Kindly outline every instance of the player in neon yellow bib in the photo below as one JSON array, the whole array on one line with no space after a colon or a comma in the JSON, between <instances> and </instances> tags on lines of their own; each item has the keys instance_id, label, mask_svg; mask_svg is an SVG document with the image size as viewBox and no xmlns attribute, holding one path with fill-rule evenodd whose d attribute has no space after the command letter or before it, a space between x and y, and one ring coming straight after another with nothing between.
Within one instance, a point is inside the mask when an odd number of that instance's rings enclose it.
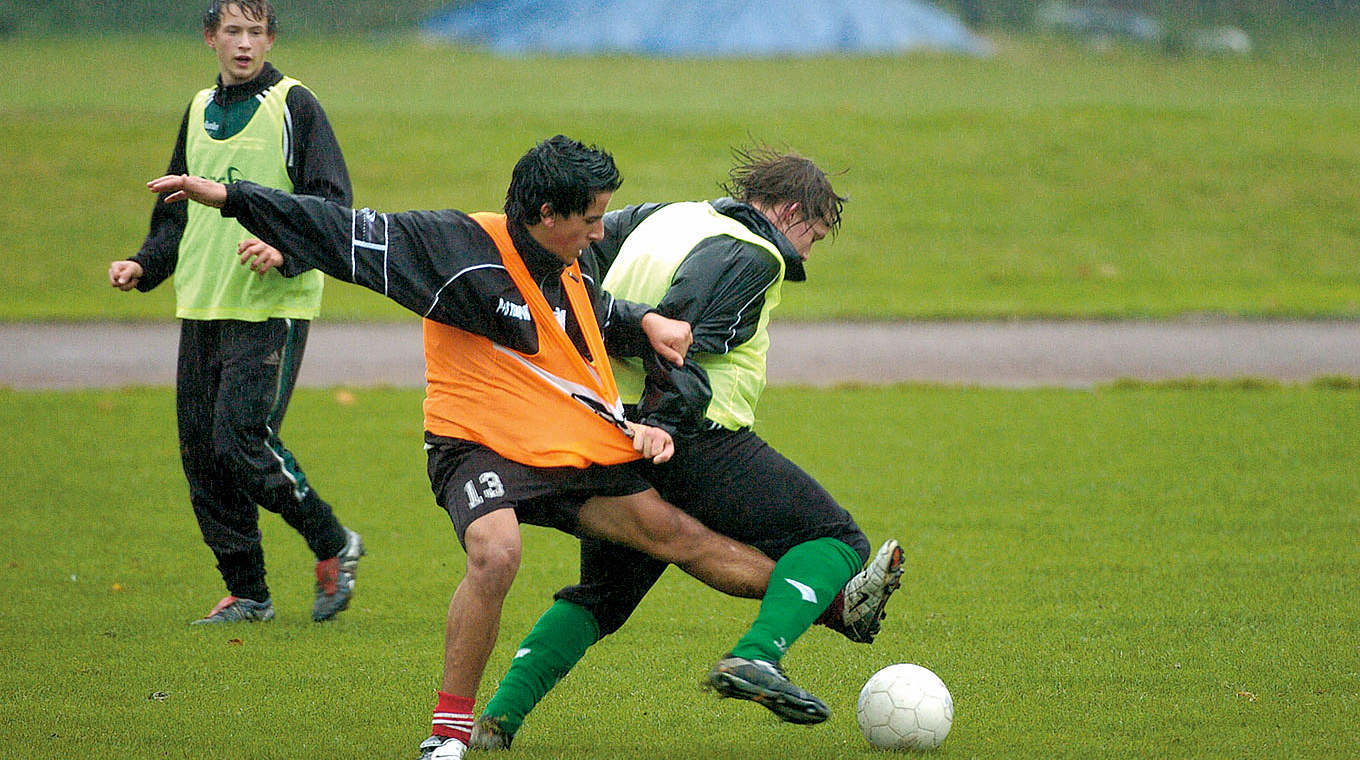
<instances>
[{"instance_id":1,"label":"player in neon yellow bib","mask_svg":"<svg viewBox=\"0 0 1360 760\"><path fill-rule=\"evenodd\" d=\"M149 234L136 256L110 264L110 284L117 289L148 291L173 276L181 332L177 378L177 411L181 458L193 506L204 540L214 554L228 594L199 623L266 621L274 616L258 523L258 506L278 514L303 537L317 558L313 620L331 619L349 605L362 542L358 534L342 526L278 435L302 359L309 323L319 313L324 279L318 270L287 279L273 269L282 260L278 251L253 238L242 226L206 208L165 203L162 196L153 209ZM218 83L195 94L183 119L168 171L232 180L239 179L350 203L352 194L342 154L322 107L305 85L282 74L265 60L276 38L277 18L268 0L213 1L204 14L203 39L215 52L219 68Z\"/></svg>"}]
</instances>

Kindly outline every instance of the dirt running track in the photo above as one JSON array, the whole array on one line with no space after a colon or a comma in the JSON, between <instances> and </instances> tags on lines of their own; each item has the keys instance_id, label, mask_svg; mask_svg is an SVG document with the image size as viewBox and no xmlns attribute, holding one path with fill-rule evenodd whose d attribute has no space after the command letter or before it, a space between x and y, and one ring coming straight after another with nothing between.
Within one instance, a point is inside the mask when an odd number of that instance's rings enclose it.
<instances>
[{"instance_id":1,"label":"dirt running track","mask_svg":"<svg viewBox=\"0 0 1360 760\"><path fill-rule=\"evenodd\" d=\"M1260 378L1302 383L1323 376L1360 377L1360 322L1338 321L1259 322L1210 319L1163 322L939 322L819 324L774 323L769 373L772 384L821 384L917 382L1007 387L1086 387L1123 378L1154 380L1186 378ZM173 384L178 328L175 323L15 324L0 324L0 388L47 389ZM418 387L424 384L419 322L371 325L319 322L313 325L299 384L306 386L372 386Z\"/></svg>"}]
</instances>

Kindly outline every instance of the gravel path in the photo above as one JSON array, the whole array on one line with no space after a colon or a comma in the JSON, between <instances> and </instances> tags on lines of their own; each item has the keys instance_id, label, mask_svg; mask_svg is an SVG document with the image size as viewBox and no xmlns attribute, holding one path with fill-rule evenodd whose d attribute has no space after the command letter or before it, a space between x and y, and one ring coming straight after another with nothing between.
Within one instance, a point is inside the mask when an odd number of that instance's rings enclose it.
<instances>
[{"instance_id":1,"label":"gravel path","mask_svg":"<svg viewBox=\"0 0 1360 760\"><path fill-rule=\"evenodd\" d=\"M1297 383L1332 374L1360 378L1360 322L1336 321L1267 322L1220 320L1184 320L1165 322L933 322L829 324L774 323L769 373L771 383L823 385L904 381L1006 387L1085 387L1118 379L1231 378L1256 377ZM0 324L0 388L45 389L173 384L178 329L175 323L15 324ZM419 322L370 325L323 322L314 323L299 384L306 386L371 385L418 387L424 383Z\"/></svg>"}]
</instances>

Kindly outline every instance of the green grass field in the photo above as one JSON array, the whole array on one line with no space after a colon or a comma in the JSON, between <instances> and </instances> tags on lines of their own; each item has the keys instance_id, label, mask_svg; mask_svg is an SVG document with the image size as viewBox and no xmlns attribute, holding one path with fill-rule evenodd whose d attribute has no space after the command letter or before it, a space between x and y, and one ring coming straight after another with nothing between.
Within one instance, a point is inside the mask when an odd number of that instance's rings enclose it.
<instances>
[{"instance_id":1,"label":"green grass field","mask_svg":"<svg viewBox=\"0 0 1360 760\"><path fill-rule=\"evenodd\" d=\"M861 682L883 664L912 660L938 671L954 693L957 718L940 758L1355 758L1360 750L1353 719L1360 707L1360 631L1357 406L1354 388L1221 386L1012 391L924 388L771 390L762 406L765 437L820 478L858 517L874 542L895 534L909 550L908 576L876 645L857 647L820 628L799 642L786 662L793 676L831 703L834 718L818 728L783 726L754 704L718 701L697 689L697 680L744 628L755 604L721 598L673 570L622 633L602 643L525 724L514 758L882 758L857 736L852 705ZM309 622L311 560L301 542L272 515L263 519L278 619L266 625L204 630L186 627L220 596L220 582L197 535L175 454L172 393L164 388L82 393L0 393L0 424L8 440L0 459L0 654L0 756L29 758L410 757L429 727L447 598L461 573L463 555L428 490L420 443L418 391L356 390L350 404L329 391L299 390L284 435L322 492L368 543L354 608L327 626ZM482 699L552 591L575 577L575 547L564 535L527 528L525 557Z\"/></svg>"},{"instance_id":2,"label":"green grass field","mask_svg":"<svg viewBox=\"0 0 1360 760\"><path fill-rule=\"evenodd\" d=\"M418 207L499 208L511 163L533 142L561 130L614 151L627 179L615 202L713 197L728 165L728 147L756 140L799 149L835 171L851 200L840 239L815 251L808 284L788 289L780 318L1155 317L1207 312L1254 316L1360 316L1354 178L1360 170L1360 80L1354 74L1360 54L1350 37L1271 47L1258 57L1242 59L1174 58L1126 49L1103 55L1049 41L998 39L999 54L985 60L935 56L758 61L647 60L626 58L509 60L413 40L293 39L284 36L271 58L314 88L330 114L347 154L359 204L387 210ZM166 318L173 309L169 286L149 296L116 294L104 284L108 260L132 254L144 236L151 200L141 183L164 170L187 99L216 74L212 54L190 33L181 38L13 39L4 43L15 73L0 81L0 224L8 231L0 262L12 278L0 306L0 319ZM331 318L398 318L396 307L338 284L327 295Z\"/></svg>"}]
</instances>

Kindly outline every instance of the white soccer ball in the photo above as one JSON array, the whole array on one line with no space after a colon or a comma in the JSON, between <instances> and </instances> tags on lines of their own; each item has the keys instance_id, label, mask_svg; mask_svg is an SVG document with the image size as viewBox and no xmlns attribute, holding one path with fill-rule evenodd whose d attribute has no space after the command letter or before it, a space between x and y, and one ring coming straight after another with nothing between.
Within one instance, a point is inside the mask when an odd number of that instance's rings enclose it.
<instances>
[{"instance_id":1,"label":"white soccer ball","mask_svg":"<svg viewBox=\"0 0 1360 760\"><path fill-rule=\"evenodd\" d=\"M944 683L930 670L915 664L896 664L884 668L873 675L862 688L857 702L857 717L860 730L871 745L885 749L931 750L939 747L950 731L953 719L953 700Z\"/></svg>"}]
</instances>

